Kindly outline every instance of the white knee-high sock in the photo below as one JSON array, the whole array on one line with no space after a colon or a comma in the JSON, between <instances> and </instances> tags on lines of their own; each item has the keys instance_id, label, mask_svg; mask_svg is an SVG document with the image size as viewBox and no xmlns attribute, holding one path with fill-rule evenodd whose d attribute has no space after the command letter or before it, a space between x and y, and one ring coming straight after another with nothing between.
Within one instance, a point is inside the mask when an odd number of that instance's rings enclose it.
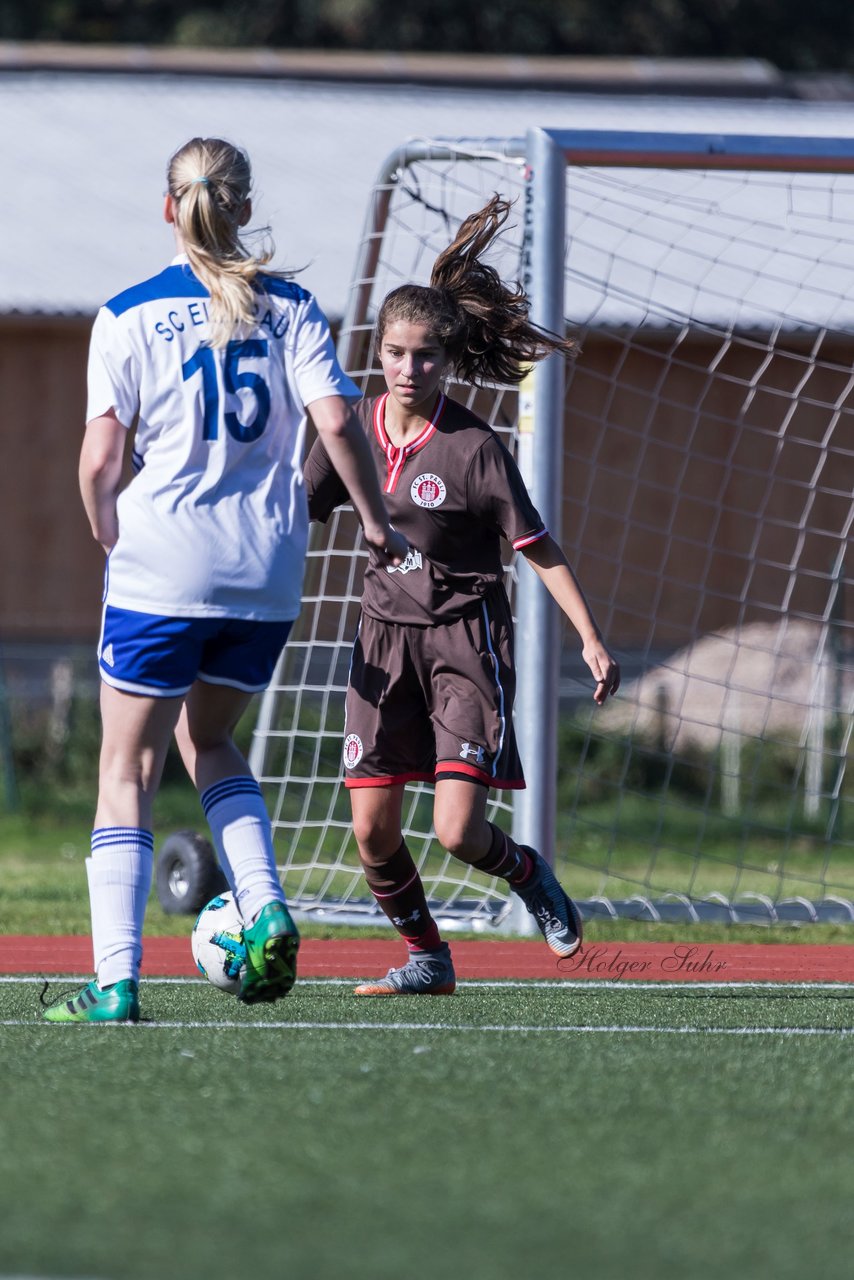
<instances>
[{"instance_id":1,"label":"white knee-high sock","mask_svg":"<svg viewBox=\"0 0 854 1280\"><path fill-rule=\"evenodd\" d=\"M142 930L153 870L153 833L138 828L104 827L92 831L91 854L86 863L89 888L95 972L101 988L124 979L138 981L142 955Z\"/></svg>"},{"instance_id":2,"label":"white knee-high sock","mask_svg":"<svg viewBox=\"0 0 854 1280\"><path fill-rule=\"evenodd\" d=\"M257 782L250 776L237 776L224 779L208 787L201 795L201 801L224 873L233 890L238 907L246 924L251 924L265 905L272 901L284 902L285 898L277 874L272 838L271 823Z\"/></svg>"}]
</instances>

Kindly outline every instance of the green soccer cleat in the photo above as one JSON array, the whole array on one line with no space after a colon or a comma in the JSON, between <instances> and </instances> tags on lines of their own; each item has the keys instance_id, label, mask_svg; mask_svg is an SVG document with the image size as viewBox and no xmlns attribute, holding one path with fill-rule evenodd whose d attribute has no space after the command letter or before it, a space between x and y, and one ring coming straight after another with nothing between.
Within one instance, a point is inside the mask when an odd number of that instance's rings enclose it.
<instances>
[{"instance_id":1,"label":"green soccer cleat","mask_svg":"<svg viewBox=\"0 0 854 1280\"><path fill-rule=\"evenodd\" d=\"M61 1002L46 1009L43 1016L46 1021L56 1023L95 1023L99 1022L138 1023L140 1014L138 995L138 984L132 980L122 980L103 989L98 986L94 979L70 1000Z\"/></svg>"},{"instance_id":2,"label":"green soccer cleat","mask_svg":"<svg viewBox=\"0 0 854 1280\"><path fill-rule=\"evenodd\" d=\"M245 928L243 936L246 950L245 973L238 996L242 1003L272 1002L287 995L293 987L296 977L296 959L300 941L298 931L285 904L273 901L263 908L253 925Z\"/></svg>"}]
</instances>

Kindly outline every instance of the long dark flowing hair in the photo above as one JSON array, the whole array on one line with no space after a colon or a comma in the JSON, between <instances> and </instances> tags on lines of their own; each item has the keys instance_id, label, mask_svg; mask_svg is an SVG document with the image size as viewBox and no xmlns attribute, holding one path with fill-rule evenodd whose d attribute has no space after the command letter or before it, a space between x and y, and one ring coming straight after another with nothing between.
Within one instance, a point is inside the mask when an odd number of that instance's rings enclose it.
<instances>
[{"instance_id":1,"label":"long dark flowing hair","mask_svg":"<svg viewBox=\"0 0 854 1280\"><path fill-rule=\"evenodd\" d=\"M378 314L376 330L378 347L389 325L401 320L425 326L435 335L445 350L450 367L461 381L477 385L493 382L519 384L534 364L555 351L571 357L578 348L573 340L540 329L529 321L529 300L521 284L511 287L504 283L496 270L481 259L505 225L512 203L496 194L481 210L465 218L454 241L436 258L429 286L403 285L387 295Z\"/></svg>"}]
</instances>

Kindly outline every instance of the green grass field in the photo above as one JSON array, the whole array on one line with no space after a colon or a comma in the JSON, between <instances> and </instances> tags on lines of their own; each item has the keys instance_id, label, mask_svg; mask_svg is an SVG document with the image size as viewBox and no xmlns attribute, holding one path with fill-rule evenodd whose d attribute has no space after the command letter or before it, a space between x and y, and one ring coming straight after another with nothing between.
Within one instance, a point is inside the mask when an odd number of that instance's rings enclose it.
<instances>
[{"instance_id":1,"label":"green grass field","mask_svg":"<svg viewBox=\"0 0 854 1280\"><path fill-rule=\"evenodd\" d=\"M0 934L88 935L90 923L85 861L88 851L89 824L85 816L72 812L64 825L52 810L39 814L0 815ZM597 918L585 923L585 938L589 941L680 941L688 938L695 942L831 943L854 944L854 928L847 925L780 925L773 927L743 925L663 923ZM189 936L193 919L164 913L152 889L144 929L148 936ZM305 937L388 936L388 928L355 929L305 924L300 928ZM163 830L193 824L192 815L176 806ZM580 893L575 872L564 881L576 893Z\"/></svg>"},{"instance_id":2,"label":"green grass field","mask_svg":"<svg viewBox=\"0 0 854 1280\"><path fill-rule=\"evenodd\" d=\"M88 855L94 794L91 783L47 788L42 796L33 786L26 789L19 812L0 812L0 933L47 934L88 933L89 921L85 860ZM752 888L778 896L797 894L820 898L827 888L819 882L822 853L790 843L781 848L754 840L750 862L766 867L763 872L735 868L742 851L722 843L711 846L703 858L660 850L651 864L648 813L640 809L633 813L634 830L627 830L618 850L607 853L607 843L594 847L591 834L564 841L560 847L574 850L571 862L559 856L558 870L568 889L579 899L608 891L618 898L645 891L662 891L676 887L701 895L715 890L731 894ZM694 940L785 941L854 941L854 929L844 925L770 929L740 926L734 931L724 925L696 925L690 929ZM169 832L183 828L206 830L197 797L184 780L168 783L157 797L155 833L157 846ZM667 940L684 936L686 926L598 921L590 922L588 937ZM186 917L165 915L152 892L145 932L154 935L189 933ZM833 881L846 896L854 896L854 862L850 865L840 848ZM683 832L686 850L691 850L690 838Z\"/></svg>"},{"instance_id":3,"label":"green grass field","mask_svg":"<svg viewBox=\"0 0 854 1280\"><path fill-rule=\"evenodd\" d=\"M854 899L854 795L843 787L831 835L827 807L809 821L792 777L796 755L782 745L756 747L749 759L742 807L734 814L721 811L716 759L668 759L660 752L600 735L587 736L588 725L562 720L555 859L560 876L576 898L687 895L696 899L719 893L729 900L755 893L777 900L794 897ZM99 730L96 706L79 700L63 755L53 758L33 725L17 724L18 812L0 811L0 932L79 932L88 930L84 867L95 803ZM319 889L344 899L354 890L352 873L305 870L319 852L326 863L337 862L342 830L317 831L331 814L346 825L350 809L345 794L331 783L315 788L307 808L305 787L295 783L284 797L269 795L281 819L296 822L300 830L285 888ZM186 827L205 830L198 800L173 750L155 808L155 837L159 843L171 831ZM320 756L321 773L330 780L338 778L340 743L334 733L318 742L319 708L309 701L291 765L295 773L313 777ZM164 916L154 901L146 924L150 933L180 931L181 923ZM427 793L416 798L417 831L429 830L431 801ZM242 746L248 750L256 711L247 714L237 733ZM283 743L274 741L268 769L284 771ZM434 846L425 865L426 878L441 868L444 854ZM290 831L279 833L280 860L285 863L290 849Z\"/></svg>"},{"instance_id":4,"label":"green grass field","mask_svg":"<svg viewBox=\"0 0 854 1280\"><path fill-rule=\"evenodd\" d=\"M275 1007L246 1009L200 982L148 982L144 988L143 1025L132 1027L50 1027L38 1022L38 982L0 979L2 1101L0 1274L130 1279L279 1275L318 1280L384 1280L414 1272L468 1280L585 1275L601 1280L718 1280L722 1277L850 1277L853 1243L852 1193L854 990L609 988L552 984L464 984L451 1000L355 1001L347 985L306 981Z\"/></svg>"},{"instance_id":5,"label":"green grass field","mask_svg":"<svg viewBox=\"0 0 854 1280\"><path fill-rule=\"evenodd\" d=\"M6 1085L0 1101L0 1185L3 1189L0 1276L140 1280L271 1274L306 1280L389 1280L416 1270L452 1280L496 1280L580 1274L598 1280L720 1280L849 1276L854 1249L850 1145L854 1123L854 988L627 987L616 990L596 984L462 984L452 1000L356 1001L348 984L303 981L286 1002L248 1010L199 981L147 981L140 1027L51 1027L39 1022L38 981L0 976L0 1066ZM89 933L86 876L91 799L79 788L0 817L0 933ZM586 927L587 940L853 942L850 927L761 928L596 921ZM165 788L158 805L158 833L201 823L194 795L178 785ZM152 894L145 933L190 935L191 919L165 915ZM627 836L619 870L631 875L633 847ZM583 866L567 881L578 894L588 890ZM590 885L602 871L590 854Z\"/></svg>"},{"instance_id":6,"label":"green grass field","mask_svg":"<svg viewBox=\"0 0 854 1280\"><path fill-rule=\"evenodd\" d=\"M88 851L89 826L83 818L75 817L62 827L52 812L40 817L32 815L0 816L0 934L89 934L90 924L85 862ZM846 925L734 926L715 924L652 923L628 920L611 921L604 918L587 921L584 934L588 940L657 941L684 940L701 941L854 943L854 928ZM193 919L164 913L152 889L144 929L149 936L189 936ZM339 926L302 926L304 937L388 936L387 928L343 929ZM178 810L171 826L193 825L189 815ZM574 868L564 882L579 894L578 876Z\"/></svg>"}]
</instances>

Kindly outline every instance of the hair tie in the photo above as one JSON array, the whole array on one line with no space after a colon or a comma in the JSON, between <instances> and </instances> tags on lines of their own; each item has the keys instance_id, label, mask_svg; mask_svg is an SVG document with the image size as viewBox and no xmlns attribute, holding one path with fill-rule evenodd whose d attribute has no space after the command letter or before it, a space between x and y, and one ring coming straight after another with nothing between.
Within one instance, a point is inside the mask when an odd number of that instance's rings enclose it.
<instances>
[{"instance_id":1,"label":"hair tie","mask_svg":"<svg viewBox=\"0 0 854 1280\"><path fill-rule=\"evenodd\" d=\"M189 185L200 184L209 185L209 179L205 176L200 176L202 177L197 177L191 180Z\"/></svg>"}]
</instances>

